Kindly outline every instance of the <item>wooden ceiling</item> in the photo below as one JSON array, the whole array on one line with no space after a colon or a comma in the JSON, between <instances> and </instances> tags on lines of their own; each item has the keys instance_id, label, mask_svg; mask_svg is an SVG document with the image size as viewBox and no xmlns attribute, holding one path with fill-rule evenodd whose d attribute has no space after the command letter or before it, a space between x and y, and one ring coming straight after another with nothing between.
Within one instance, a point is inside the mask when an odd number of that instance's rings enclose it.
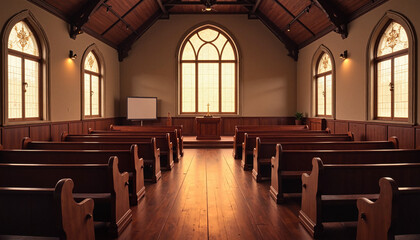
<instances>
[{"instance_id":1,"label":"wooden ceiling","mask_svg":"<svg viewBox=\"0 0 420 240\"><path fill-rule=\"evenodd\" d=\"M334 31L346 38L348 34L347 24L352 20L378 6L388 0L28 0L67 21L70 25L69 36L75 39L77 35L85 32L108 44L118 50L120 62L126 57L131 48L132 44L160 18L169 18L171 14L247 14L250 19L258 19L274 33L285 45L291 57L297 60L299 49L305 46L329 32ZM205 11L207 7L209 11Z\"/></svg>"}]
</instances>

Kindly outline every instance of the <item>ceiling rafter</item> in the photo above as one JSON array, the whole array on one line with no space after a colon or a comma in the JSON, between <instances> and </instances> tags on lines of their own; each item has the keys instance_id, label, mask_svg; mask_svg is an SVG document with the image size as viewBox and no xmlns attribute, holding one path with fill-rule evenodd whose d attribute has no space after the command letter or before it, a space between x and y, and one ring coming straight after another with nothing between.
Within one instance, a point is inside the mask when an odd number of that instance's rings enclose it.
<instances>
[{"instance_id":1,"label":"ceiling rafter","mask_svg":"<svg viewBox=\"0 0 420 240\"><path fill-rule=\"evenodd\" d=\"M142 24L138 29L125 39L118 45L118 53L119 61L123 61L124 58L128 56L128 52L130 51L132 46L137 39L138 39L163 15L163 13L160 8L158 11L157 11Z\"/></svg>"},{"instance_id":2,"label":"ceiling rafter","mask_svg":"<svg viewBox=\"0 0 420 240\"><path fill-rule=\"evenodd\" d=\"M259 18L262 23L284 44L289 53L288 52L288 56L292 57L296 62L298 59L298 54L299 50L298 49L298 45L287 36L279 27L263 14L259 11L256 11L255 15Z\"/></svg>"},{"instance_id":3,"label":"ceiling rafter","mask_svg":"<svg viewBox=\"0 0 420 240\"><path fill-rule=\"evenodd\" d=\"M313 0L316 4L327 16L330 21L334 26L335 27L334 31L341 35L343 39L347 38L348 34L348 31L347 26L348 20L344 13L331 3L331 1L327 0Z\"/></svg>"},{"instance_id":4,"label":"ceiling rafter","mask_svg":"<svg viewBox=\"0 0 420 240\"><path fill-rule=\"evenodd\" d=\"M133 11L139 4L143 2L143 0L140 0L135 4L125 13L121 16L119 16L119 14L112 9L112 6L105 3L101 4L108 9L106 10L112 13L112 14L118 18L118 20L116 21L109 27L103 32L100 34L103 36L110 30L120 22L122 22L128 27L126 28L131 28L131 27L124 19L127 15ZM134 32L136 31L134 29L130 29Z\"/></svg>"},{"instance_id":5,"label":"ceiling rafter","mask_svg":"<svg viewBox=\"0 0 420 240\"><path fill-rule=\"evenodd\" d=\"M69 32L70 36L72 39L76 39L76 36L82 33L82 28L88 21L91 15L104 3L108 1L109 0L90 0L83 6L80 9L76 14L71 17L70 18L71 23L70 24L70 28Z\"/></svg>"},{"instance_id":6,"label":"ceiling rafter","mask_svg":"<svg viewBox=\"0 0 420 240\"><path fill-rule=\"evenodd\" d=\"M286 8L283 4L278 1L280 0L275 0L276 3L285 11L293 18L292 22L289 23L287 27L288 28L290 28L290 25L294 22L296 21L297 22L302 26L313 36L315 36L315 33L310 30L306 25L302 23L299 19L304 13L309 13L310 9L312 6L313 2L311 0L311 4L307 6L296 16Z\"/></svg>"},{"instance_id":7,"label":"ceiling rafter","mask_svg":"<svg viewBox=\"0 0 420 240\"><path fill-rule=\"evenodd\" d=\"M211 0L209 1L213 4L211 5L236 5L249 6L253 7L255 4L248 1L243 0L231 1L219 1ZM162 4L165 6L169 6L186 5L201 5L205 4L207 0L194 1L190 1L174 0L175 1L170 1L166 3Z\"/></svg>"}]
</instances>

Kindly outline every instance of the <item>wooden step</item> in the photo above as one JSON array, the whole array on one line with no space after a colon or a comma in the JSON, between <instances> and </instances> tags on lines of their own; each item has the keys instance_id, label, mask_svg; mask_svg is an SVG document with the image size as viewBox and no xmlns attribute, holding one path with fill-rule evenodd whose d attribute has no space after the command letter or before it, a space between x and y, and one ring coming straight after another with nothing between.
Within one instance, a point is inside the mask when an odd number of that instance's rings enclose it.
<instances>
[{"instance_id":1,"label":"wooden step","mask_svg":"<svg viewBox=\"0 0 420 240\"><path fill-rule=\"evenodd\" d=\"M196 141L195 136L184 136L184 140L183 144L184 148L233 148L233 137L229 136L222 136L222 140L197 140Z\"/></svg>"}]
</instances>

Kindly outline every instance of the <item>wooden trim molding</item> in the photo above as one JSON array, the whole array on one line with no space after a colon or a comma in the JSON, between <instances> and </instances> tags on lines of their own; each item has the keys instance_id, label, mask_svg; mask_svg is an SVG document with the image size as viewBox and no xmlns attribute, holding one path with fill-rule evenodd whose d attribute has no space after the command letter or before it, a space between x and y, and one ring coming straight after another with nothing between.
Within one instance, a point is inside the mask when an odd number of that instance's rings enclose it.
<instances>
[{"instance_id":1,"label":"wooden trim molding","mask_svg":"<svg viewBox=\"0 0 420 240\"><path fill-rule=\"evenodd\" d=\"M0 127L0 137L1 143L5 149L21 149L21 142L24 137L29 137L34 140L51 141L60 141L60 137L62 132L66 131L72 134L87 134L89 127L96 129L100 129L104 130L108 129L110 124L116 124L118 119L119 118L103 118L99 119L94 119L70 121L56 122L51 122L31 124L27 124L7 126Z\"/></svg>"}]
</instances>

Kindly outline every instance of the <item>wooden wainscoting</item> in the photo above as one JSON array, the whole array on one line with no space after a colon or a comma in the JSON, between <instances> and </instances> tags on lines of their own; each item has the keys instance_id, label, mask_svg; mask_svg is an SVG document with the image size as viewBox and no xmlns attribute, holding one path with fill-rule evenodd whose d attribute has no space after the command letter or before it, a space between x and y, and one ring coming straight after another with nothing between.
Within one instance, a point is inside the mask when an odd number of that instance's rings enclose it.
<instances>
[{"instance_id":1,"label":"wooden wainscoting","mask_svg":"<svg viewBox=\"0 0 420 240\"><path fill-rule=\"evenodd\" d=\"M356 141L362 141L366 140L370 141L381 140L386 140L392 136L397 136L399 140L400 148L414 149L415 148L420 149L420 126L414 126L395 123L384 123L376 122L360 121L342 120L338 120L326 119L326 127L330 128L332 133L345 133L349 131L353 132ZM316 118L307 118L307 124L314 130L320 130L315 128L312 128L312 126L317 126L322 119Z\"/></svg>"},{"instance_id":2,"label":"wooden wainscoting","mask_svg":"<svg viewBox=\"0 0 420 240\"><path fill-rule=\"evenodd\" d=\"M24 137L30 137L34 140L51 141L59 141L62 132L67 131L71 134L87 134L89 127L96 129L108 129L110 124L114 124L117 122L117 118L105 118L103 119L94 119L75 121L55 122L35 124L16 125L10 126L5 126L1 127L0 136L1 143L5 149L17 149L21 148L21 142Z\"/></svg>"},{"instance_id":3,"label":"wooden wainscoting","mask_svg":"<svg viewBox=\"0 0 420 240\"><path fill-rule=\"evenodd\" d=\"M236 125L294 125L294 117L225 117L221 116L221 136L234 136L234 129ZM196 134L195 117L172 117L172 125L183 125L183 135L188 136L195 136ZM160 117L156 120L150 120L142 122L145 125L166 125L167 117ZM140 124L139 122L135 123L127 121L125 118L119 118L119 123L124 124Z\"/></svg>"}]
</instances>

